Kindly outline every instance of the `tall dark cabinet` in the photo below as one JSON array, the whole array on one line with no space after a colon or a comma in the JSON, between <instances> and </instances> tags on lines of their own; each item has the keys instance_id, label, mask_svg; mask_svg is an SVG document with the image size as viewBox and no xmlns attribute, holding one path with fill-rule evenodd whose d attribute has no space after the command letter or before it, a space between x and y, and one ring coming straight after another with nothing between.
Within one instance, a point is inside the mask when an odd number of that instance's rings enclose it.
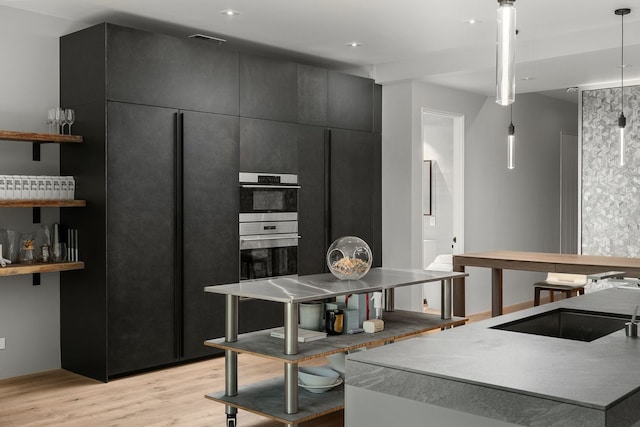
<instances>
[{"instance_id":1,"label":"tall dark cabinet","mask_svg":"<svg viewBox=\"0 0 640 427\"><path fill-rule=\"evenodd\" d=\"M103 23L60 38L60 75L61 105L75 109L78 117L73 130L85 137L80 147L61 147L61 174L75 176L77 197L87 200L86 209L61 211L61 221L78 227L85 270L61 274L61 347L63 368L101 380L170 364L215 355L218 350L203 345L204 340L224 336L224 301L222 296L203 292L206 285L239 281L238 172L296 173L300 176L298 274L325 272L325 255L328 244L340 235L357 235L367 240L374 252L374 265L381 265L380 87L368 79L266 57L235 52L207 41L175 38ZM282 325L283 315L280 304L248 300L240 302L240 333Z\"/></svg>"},{"instance_id":2,"label":"tall dark cabinet","mask_svg":"<svg viewBox=\"0 0 640 427\"><path fill-rule=\"evenodd\" d=\"M205 339L224 335L223 299L203 292L204 284L238 281L238 201L237 192L239 165L238 53L219 51L209 44L156 35L104 24L61 38L61 104L75 108L79 118L73 128L87 133L85 150L61 150L61 173L77 176L78 192L88 198L87 216L63 213L60 220L78 225L87 267L83 275L63 277L61 289L61 335L63 367L101 380L120 375L215 353L202 344Z\"/></svg>"}]
</instances>

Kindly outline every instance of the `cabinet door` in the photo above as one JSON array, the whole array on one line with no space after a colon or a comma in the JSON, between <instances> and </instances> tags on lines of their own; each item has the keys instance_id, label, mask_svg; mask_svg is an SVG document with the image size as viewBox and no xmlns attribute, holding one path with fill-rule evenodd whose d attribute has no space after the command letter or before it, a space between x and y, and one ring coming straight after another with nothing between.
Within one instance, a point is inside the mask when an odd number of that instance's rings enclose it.
<instances>
[{"instance_id":1,"label":"cabinet door","mask_svg":"<svg viewBox=\"0 0 640 427\"><path fill-rule=\"evenodd\" d=\"M183 223L184 271L183 276L184 356L188 358L213 354L213 350L203 345L204 340L224 336L224 296L204 292L205 285L237 282L239 278L239 242L238 225L239 203L238 181L239 163L239 127L238 118L204 113L183 112Z\"/></svg>"},{"instance_id":2,"label":"cabinet door","mask_svg":"<svg viewBox=\"0 0 640 427\"><path fill-rule=\"evenodd\" d=\"M331 196L330 221L331 241L343 236L354 236L359 237L366 241L375 253L374 223L375 209L374 203L375 173L375 148L373 134L369 132L361 132L333 129L331 133L330 153L331 163L330 192Z\"/></svg>"},{"instance_id":3,"label":"cabinet door","mask_svg":"<svg viewBox=\"0 0 640 427\"><path fill-rule=\"evenodd\" d=\"M305 124L327 126L328 80L328 71L324 69L302 65L298 65L298 123Z\"/></svg>"},{"instance_id":4,"label":"cabinet door","mask_svg":"<svg viewBox=\"0 0 640 427\"><path fill-rule=\"evenodd\" d=\"M294 63L251 55L240 55L240 116L290 122L296 122L298 110L297 93L297 65Z\"/></svg>"},{"instance_id":5,"label":"cabinet door","mask_svg":"<svg viewBox=\"0 0 640 427\"><path fill-rule=\"evenodd\" d=\"M185 38L178 38L111 25L107 25L107 98L113 100L234 115L238 114L238 96L239 90L238 67L238 54L224 51L210 42Z\"/></svg>"},{"instance_id":6,"label":"cabinet door","mask_svg":"<svg viewBox=\"0 0 640 427\"><path fill-rule=\"evenodd\" d=\"M297 141L297 124L242 118L240 118L240 171L245 172L280 173L298 174Z\"/></svg>"},{"instance_id":7,"label":"cabinet door","mask_svg":"<svg viewBox=\"0 0 640 427\"><path fill-rule=\"evenodd\" d=\"M326 230L325 222L325 135L328 131L321 127L298 125L298 146L299 180L300 185L298 209L299 215L298 225L300 237L298 248L298 271L300 275L316 274L325 272L325 258L328 236L324 234Z\"/></svg>"},{"instance_id":8,"label":"cabinet door","mask_svg":"<svg viewBox=\"0 0 640 427\"><path fill-rule=\"evenodd\" d=\"M329 126L333 128L337 128L367 131L373 131L373 81L367 78L330 71L328 85L328 114Z\"/></svg>"},{"instance_id":9,"label":"cabinet door","mask_svg":"<svg viewBox=\"0 0 640 427\"><path fill-rule=\"evenodd\" d=\"M175 110L155 107L109 102L107 112L107 227L108 337L109 371L111 375L139 370L172 362L176 359L174 304L175 213L174 128Z\"/></svg>"}]
</instances>

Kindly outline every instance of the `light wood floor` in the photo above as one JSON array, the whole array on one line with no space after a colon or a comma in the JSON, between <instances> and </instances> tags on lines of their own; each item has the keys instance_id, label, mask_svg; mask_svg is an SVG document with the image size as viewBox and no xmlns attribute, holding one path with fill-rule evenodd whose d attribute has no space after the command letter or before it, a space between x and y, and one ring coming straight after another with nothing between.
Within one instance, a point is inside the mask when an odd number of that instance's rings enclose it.
<instances>
[{"instance_id":1,"label":"light wood floor","mask_svg":"<svg viewBox=\"0 0 640 427\"><path fill-rule=\"evenodd\" d=\"M114 380L106 384L71 373L62 369L4 380L0 380L0 427L63 426L67 427L122 426L133 427L142 426L147 427L154 426L209 427L225 425L224 406L204 398L204 394L224 389L224 358L209 360ZM282 375L283 367L280 363L240 353L239 358L239 383L243 384ZM238 427L281 427L281 424L241 410L238 415ZM300 425L304 427L343 427L343 412L337 412ZM516 311L533 305L529 303L506 308L505 312ZM470 316L470 322L490 317L489 313Z\"/></svg>"}]
</instances>

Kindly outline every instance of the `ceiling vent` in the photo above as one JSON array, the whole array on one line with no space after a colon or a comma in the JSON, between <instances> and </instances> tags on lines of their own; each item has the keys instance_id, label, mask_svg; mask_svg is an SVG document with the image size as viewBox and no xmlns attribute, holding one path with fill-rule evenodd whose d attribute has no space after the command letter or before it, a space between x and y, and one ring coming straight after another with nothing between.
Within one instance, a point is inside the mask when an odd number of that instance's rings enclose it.
<instances>
[{"instance_id":1,"label":"ceiling vent","mask_svg":"<svg viewBox=\"0 0 640 427\"><path fill-rule=\"evenodd\" d=\"M219 38L207 35L201 34L197 33L199 34L193 34L188 37L190 38L208 40L217 42L220 44L226 43L228 41L225 39Z\"/></svg>"}]
</instances>

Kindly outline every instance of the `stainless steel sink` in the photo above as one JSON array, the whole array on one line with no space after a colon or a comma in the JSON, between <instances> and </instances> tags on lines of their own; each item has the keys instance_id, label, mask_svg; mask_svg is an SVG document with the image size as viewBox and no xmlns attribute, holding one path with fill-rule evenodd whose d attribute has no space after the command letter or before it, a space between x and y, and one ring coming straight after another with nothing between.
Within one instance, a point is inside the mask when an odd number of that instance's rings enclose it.
<instances>
[{"instance_id":1,"label":"stainless steel sink","mask_svg":"<svg viewBox=\"0 0 640 427\"><path fill-rule=\"evenodd\" d=\"M624 328L624 324L630 320L628 316L606 313L585 311L563 308L562 308L491 327L493 329L497 329L567 339L589 342Z\"/></svg>"}]
</instances>

